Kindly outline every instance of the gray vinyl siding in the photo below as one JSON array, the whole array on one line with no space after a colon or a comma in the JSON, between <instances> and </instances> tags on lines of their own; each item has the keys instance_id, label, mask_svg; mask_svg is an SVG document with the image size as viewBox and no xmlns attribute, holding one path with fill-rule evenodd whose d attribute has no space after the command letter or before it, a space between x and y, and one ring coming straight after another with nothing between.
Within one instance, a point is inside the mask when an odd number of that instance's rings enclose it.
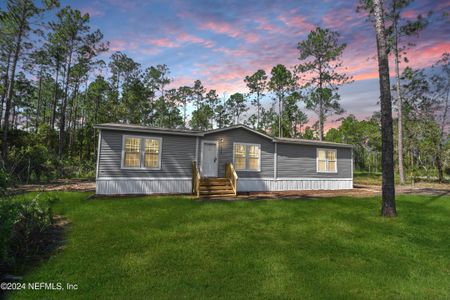
<instances>
[{"instance_id":1,"label":"gray vinyl siding","mask_svg":"<svg viewBox=\"0 0 450 300\"><path fill-rule=\"evenodd\" d=\"M102 129L101 136L102 138L100 147L99 168L99 178L112 177L133 177L152 178L175 177L192 177L191 167L191 163L195 158L196 140L196 136L189 136L149 133L141 133L125 131L108 130ZM123 135L128 135L148 137L162 137L162 142L161 170L121 169L122 143L122 139Z\"/></svg>"},{"instance_id":2,"label":"gray vinyl siding","mask_svg":"<svg viewBox=\"0 0 450 300\"><path fill-rule=\"evenodd\" d=\"M219 145L219 169L218 176L223 178L225 171L225 162L233 162L233 143L252 143L261 145L261 171L237 171L239 178L262 178L267 179L274 178L274 152L275 144L272 140L242 128L238 128L214 133L205 133L204 137L177 135L157 133L145 133L102 129L98 171L98 178L116 178L120 177L127 178L137 177L142 178L192 178L191 163L195 158L196 142L198 138L198 154L197 161L201 164L201 154L202 140L218 141L223 140ZM350 148L310 145L277 143L277 178L352 178L352 161ZM121 169L122 147L122 139L123 135L162 137L161 170ZM316 154L317 148L329 148L337 150L337 173L317 173L316 168Z\"/></svg>"},{"instance_id":3,"label":"gray vinyl siding","mask_svg":"<svg viewBox=\"0 0 450 300\"><path fill-rule=\"evenodd\" d=\"M352 166L351 152L351 148L341 148L324 146L288 144L278 143L277 176L279 178L308 178L306 177L315 178L352 178L351 170ZM318 173L316 163L317 148L337 149L337 165L338 173Z\"/></svg>"},{"instance_id":4,"label":"gray vinyl siding","mask_svg":"<svg viewBox=\"0 0 450 300\"><path fill-rule=\"evenodd\" d=\"M274 143L269 139L245 129L238 128L215 133L205 134L202 140L220 141L221 137L224 141L219 144L219 167L218 176L223 177L225 173L225 164L228 162L233 162L233 143L237 143L239 142L246 143L261 144L261 172L253 171L237 171L238 177L241 178L273 178L274 174L273 172L274 162Z\"/></svg>"}]
</instances>

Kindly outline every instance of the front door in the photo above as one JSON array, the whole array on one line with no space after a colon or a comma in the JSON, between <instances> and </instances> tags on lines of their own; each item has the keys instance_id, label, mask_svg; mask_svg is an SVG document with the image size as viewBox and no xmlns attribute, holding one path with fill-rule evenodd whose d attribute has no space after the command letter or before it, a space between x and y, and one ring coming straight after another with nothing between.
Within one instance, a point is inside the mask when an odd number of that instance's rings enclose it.
<instances>
[{"instance_id":1,"label":"front door","mask_svg":"<svg viewBox=\"0 0 450 300\"><path fill-rule=\"evenodd\" d=\"M218 155L217 146L216 142L210 142L204 141L203 144L202 151L203 155L202 160L202 176L207 177L217 177L218 175Z\"/></svg>"}]
</instances>

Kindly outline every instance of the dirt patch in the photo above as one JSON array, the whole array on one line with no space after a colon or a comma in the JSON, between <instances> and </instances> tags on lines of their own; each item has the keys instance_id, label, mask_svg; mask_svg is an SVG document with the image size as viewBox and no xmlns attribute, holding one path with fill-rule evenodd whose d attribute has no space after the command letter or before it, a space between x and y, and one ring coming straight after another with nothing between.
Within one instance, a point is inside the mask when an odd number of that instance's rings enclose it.
<instances>
[{"instance_id":1,"label":"dirt patch","mask_svg":"<svg viewBox=\"0 0 450 300\"><path fill-rule=\"evenodd\" d=\"M354 184L354 188L346 190L319 190L297 191L263 192L240 193L237 198L224 198L225 200L266 199L280 199L307 198L330 197L348 196L355 197L364 197L377 196L381 194L381 187L377 185ZM47 184L39 184L21 185L11 190L17 192L44 191L84 191L95 192L95 182L86 180L67 179L57 181ZM450 195L450 184L445 184L420 182L413 186L410 185L396 186L396 194L411 194L434 195Z\"/></svg>"},{"instance_id":2,"label":"dirt patch","mask_svg":"<svg viewBox=\"0 0 450 300\"><path fill-rule=\"evenodd\" d=\"M40 191L95 191L95 181L88 180L72 179L64 179L58 180L50 183L40 184L30 184L20 185L11 189L13 193L27 192Z\"/></svg>"},{"instance_id":3,"label":"dirt patch","mask_svg":"<svg viewBox=\"0 0 450 300\"><path fill-rule=\"evenodd\" d=\"M264 192L256 192L240 193L237 197L229 198L213 198L220 200L242 200L277 199L307 199L316 198L339 197L344 197L348 196L353 197L364 197L381 196L381 187L376 185L365 185L355 184L353 189L341 190L318 190L296 191ZM450 196L450 184L435 184L421 183L414 186L396 186L396 194L416 194L423 195L446 196Z\"/></svg>"}]
</instances>

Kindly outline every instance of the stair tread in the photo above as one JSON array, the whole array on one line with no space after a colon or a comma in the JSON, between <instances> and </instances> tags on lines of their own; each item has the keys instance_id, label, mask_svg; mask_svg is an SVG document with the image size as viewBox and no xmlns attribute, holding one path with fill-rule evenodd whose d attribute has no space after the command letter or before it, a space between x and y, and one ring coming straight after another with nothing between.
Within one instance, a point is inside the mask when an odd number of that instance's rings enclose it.
<instances>
[{"instance_id":1,"label":"stair tread","mask_svg":"<svg viewBox=\"0 0 450 300\"><path fill-rule=\"evenodd\" d=\"M216 198L233 197L237 197L233 194L212 194L210 195L201 195L202 198Z\"/></svg>"},{"instance_id":2,"label":"stair tread","mask_svg":"<svg viewBox=\"0 0 450 300\"><path fill-rule=\"evenodd\" d=\"M200 190L219 190L226 189L228 190L233 188L230 186L215 185L213 186L200 186Z\"/></svg>"},{"instance_id":3,"label":"stair tread","mask_svg":"<svg viewBox=\"0 0 450 300\"><path fill-rule=\"evenodd\" d=\"M201 198L218 198L231 197L235 197L235 194L233 190L232 184L228 178L218 177L204 177L200 179L200 189L199 193Z\"/></svg>"},{"instance_id":4,"label":"stair tread","mask_svg":"<svg viewBox=\"0 0 450 300\"><path fill-rule=\"evenodd\" d=\"M207 191L209 190L204 191L206 190L202 190L201 189L200 194L217 194L230 193L234 193L233 190L229 189L231 190L226 189L228 190L213 190Z\"/></svg>"}]
</instances>

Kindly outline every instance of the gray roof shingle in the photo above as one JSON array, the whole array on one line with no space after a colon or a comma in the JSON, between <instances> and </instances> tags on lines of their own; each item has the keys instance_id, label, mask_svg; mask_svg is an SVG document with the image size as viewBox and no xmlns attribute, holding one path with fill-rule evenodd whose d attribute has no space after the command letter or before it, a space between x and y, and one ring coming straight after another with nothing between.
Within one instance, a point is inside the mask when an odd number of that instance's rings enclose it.
<instances>
[{"instance_id":1,"label":"gray roof shingle","mask_svg":"<svg viewBox=\"0 0 450 300\"><path fill-rule=\"evenodd\" d=\"M260 135L273 141L277 143L297 144L310 145L335 146L340 147L353 148L353 146L349 144L339 143L324 141L302 139L292 138L282 138L272 137L265 133L260 132L253 129L247 126L240 124L234 125L224 128L208 130L203 131L180 128L166 128L146 126L129 124L113 123L104 123L95 125L94 128L101 129L125 131L143 132L156 133L161 133L177 135L196 136L203 136L212 133L241 128L245 129Z\"/></svg>"}]
</instances>

